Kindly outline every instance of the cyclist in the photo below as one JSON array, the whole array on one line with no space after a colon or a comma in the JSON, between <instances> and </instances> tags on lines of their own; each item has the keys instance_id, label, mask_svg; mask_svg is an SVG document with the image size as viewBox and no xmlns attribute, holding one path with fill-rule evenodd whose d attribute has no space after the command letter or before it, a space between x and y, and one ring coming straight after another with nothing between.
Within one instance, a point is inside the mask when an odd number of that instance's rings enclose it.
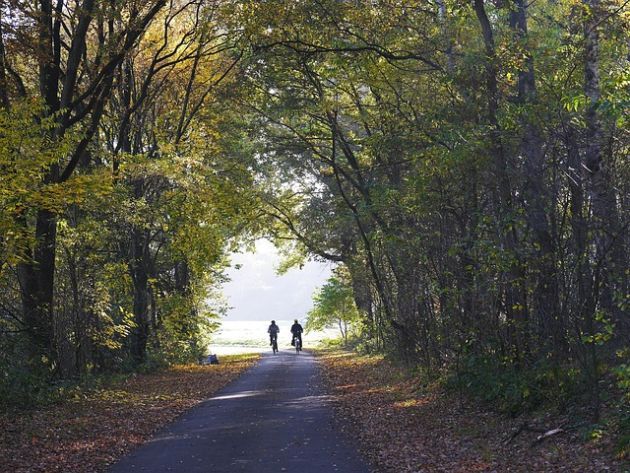
<instances>
[{"instance_id":1,"label":"cyclist","mask_svg":"<svg viewBox=\"0 0 630 473\"><path fill-rule=\"evenodd\" d=\"M272 320L270 325L268 329L268 333L270 337L270 345L273 346L274 339L275 340L277 340L277 337L280 330L278 326L277 324L276 326L275 320Z\"/></svg>"},{"instance_id":2,"label":"cyclist","mask_svg":"<svg viewBox=\"0 0 630 473\"><path fill-rule=\"evenodd\" d=\"M301 325L299 323L297 319L295 319L293 324L291 328L292 338L291 345L295 347L295 338L298 338L300 342L300 346L302 346L302 335L303 329Z\"/></svg>"}]
</instances>

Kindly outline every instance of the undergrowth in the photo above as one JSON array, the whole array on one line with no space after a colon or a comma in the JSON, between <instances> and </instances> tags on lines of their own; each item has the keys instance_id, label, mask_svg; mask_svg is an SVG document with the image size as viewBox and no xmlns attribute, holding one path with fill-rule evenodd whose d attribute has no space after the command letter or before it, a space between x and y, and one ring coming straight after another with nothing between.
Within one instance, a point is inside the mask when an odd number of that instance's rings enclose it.
<instances>
[{"instance_id":1,"label":"undergrowth","mask_svg":"<svg viewBox=\"0 0 630 473\"><path fill-rule=\"evenodd\" d=\"M149 350L145 362L138 365L132 363L130 359L124 360L116 369L100 371L87 371L68 379L60 379L54 369L43 360L35 365L25 361L26 356L15 349L10 357L6 352L0 358L0 412L4 411L28 409L56 403L69 397L80 396L84 393L116 383L136 374L149 374L176 366L195 364L198 359L197 351L166 352L162 350ZM232 356L228 358L238 361L238 356Z\"/></svg>"},{"instance_id":2,"label":"undergrowth","mask_svg":"<svg viewBox=\"0 0 630 473\"><path fill-rule=\"evenodd\" d=\"M584 380L580 370L573 367L558 369L546 364L539 364L526 369L522 369L488 356L469 356L460 363L459 367L448 374L445 379L447 387L491 404L501 412L513 416L536 409L542 406L554 406L561 410L584 396Z\"/></svg>"}]
</instances>

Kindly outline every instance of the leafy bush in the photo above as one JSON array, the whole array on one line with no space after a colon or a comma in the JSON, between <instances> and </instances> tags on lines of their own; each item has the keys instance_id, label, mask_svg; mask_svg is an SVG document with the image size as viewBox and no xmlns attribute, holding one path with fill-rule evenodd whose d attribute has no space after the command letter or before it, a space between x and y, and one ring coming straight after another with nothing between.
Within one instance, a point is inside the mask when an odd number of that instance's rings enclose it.
<instances>
[{"instance_id":1,"label":"leafy bush","mask_svg":"<svg viewBox=\"0 0 630 473\"><path fill-rule=\"evenodd\" d=\"M618 430L617 449L618 453L621 458L626 458L630 457L630 364L623 363L612 370L616 377L618 386L622 392L622 397L620 401L620 414L618 426Z\"/></svg>"},{"instance_id":2,"label":"leafy bush","mask_svg":"<svg viewBox=\"0 0 630 473\"><path fill-rule=\"evenodd\" d=\"M617 442L617 452L619 457L626 459L630 457L630 409L626 408L621 417L619 422Z\"/></svg>"},{"instance_id":3,"label":"leafy bush","mask_svg":"<svg viewBox=\"0 0 630 473\"><path fill-rule=\"evenodd\" d=\"M27 367L25 364L13 363L8 364L4 363L0 368L0 407L5 408L10 406L21 407L26 407L47 402L53 397L55 391L54 387L50 383L50 373L43 366L37 367Z\"/></svg>"},{"instance_id":4,"label":"leafy bush","mask_svg":"<svg viewBox=\"0 0 630 473\"><path fill-rule=\"evenodd\" d=\"M574 369L554 370L548 364L540 364L525 370L519 369L512 364L490 356L467 356L458 370L450 374L447 379L447 386L464 392L468 395L492 404L501 411L513 415L536 408L542 405L552 403L561 407L568 401L580 394L581 378L579 370Z\"/></svg>"},{"instance_id":5,"label":"leafy bush","mask_svg":"<svg viewBox=\"0 0 630 473\"><path fill-rule=\"evenodd\" d=\"M26 363L27 356L21 334L14 337L4 338L0 346L0 407L5 408L10 406L25 407L45 402L51 395L54 389L50 383L52 376L51 371L43 359L36 362Z\"/></svg>"}]
</instances>

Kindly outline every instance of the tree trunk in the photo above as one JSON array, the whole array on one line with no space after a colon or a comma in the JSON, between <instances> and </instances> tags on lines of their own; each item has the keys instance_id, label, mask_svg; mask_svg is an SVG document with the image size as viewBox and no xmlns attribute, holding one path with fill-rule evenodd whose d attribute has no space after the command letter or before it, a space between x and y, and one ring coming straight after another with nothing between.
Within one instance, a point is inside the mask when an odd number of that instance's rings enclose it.
<instances>
[{"instance_id":1,"label":"tree trunk","mask_svg":"<svg viewBox=\"0 0 630 473\"><path fill-rule=\"evenodd\" d=\"M32 358L39 358L44 355L52 362L55 358L53 347L53 290L55 267L56 228L57 219L53 213L47 210L41 210L37 213L35 235L36 239L34 251L26 256L28 260L20 264L18 269L20 280L23 312L25 321L32 344L30 354Z\"/></svg>"},{"instance_id":2,"label":"tree trunk","mask_svg":"<svg viewBox=\"0 0 630 473\"><path fill-rule=\"evenodd\" d=\"M6 72L6 57L4 43L4 35L2 27L2 15L4 12L0 10L0 106L1 106L7 109L10 107L10 103L8 89L8 84Z\"/></svg>"},{"instance_id":3,"label":"tree trunk","mask_svg":"<svg viewBox=\"0 0 630 473\"><path fill-rule=\"evenodd\" d=\"M570 221L572 232L572 250L575 261L575 284L576 290L572 291L572 310L574 319L581 322L584 317L594 317L593 313L586 313L587 301L590 291L591 269L588 263L587 244L588 229L584 214L584 202L585 204L583 181L584 170L575 130L570 124L565 135L565 141L567 149L568 180L571 197L570 205L571 215Z\"/></svg>"},{"instance_id":4,"label":"tree trunk","mask_svg":"<svg viewBox=\"0 0 630 473\"><path fill-rule=\"evenodd\" d=\"M18 270L21 286L21 294L24 317L31 340L30 355L33 359L45 356L50 361L54 361L53 339L53 292L55 261L56 233L56 217L49 209L39 209L36 216L35 240L33 249L26 250L23 261L19 266ZM59 107L58 92L58 62L57 46L59 42L59 33L53 26L53 9L51 0L40 0L37 18L38 39L37 43L39 68L39 89L49 114L57 112ZM55 182L59 173L58 166L53 165L46 177L45 183Z\"/></svg>"},{"instance_id":5,"label":"tree trunk","mask_svg":"<svg viewBox=\"0 0 630 473\"><path fill-rule=\"evenodd\" d=\"M145 259L145 243L144 232L139 229L134 229L132 233L132 257L130 262L130 266L133 283L133 313L135 326L131 333L131 354L133 362L137 365L143 363L146 359L146 351L149 334L149 307L148 274Z\"/></svg>"},{"instance_id":6,"label":"tree trunk","mask_svg":"<svg viewBox=\"0 0 630 473\"><path fill-rule=\"evenodd\" d=\"M547 189L544 182L545 168L545 156L540 128L532 119L533 111L526 109L522 118L523 134L520 145L521 153L525 158L525 185L524 192L526 216L534 237L534 245L537 251L537 258L533 265L536 272L536 284L534 288L534 310L542 338L549 338L549 349L555 353L564 343L561 322L559 318L558 284L556 270L556 250L547 215L550 208ZM528 27L527 22L527 6L524 0L515 0L515 7L510 16L510 23L515 32L516 38L526 55L524 65L518 76L518 103L530 108L536 105L537 100L534 65L533 58L527 44Z\"/></svg>"},{"instance_id":7,"label":"tree trunk","mask_svg":"<svg viewBox=\"0 0 630 473\"><path fill-rule=\"evenodd\" d=\"M585 25L585 94L588 99L588 107L586 113L586 146L584 163L587 173L592 213L592 227L596 252L595 273L599 275L599 306L615 323L623 338L627 338L630 332L627 318L614 301L616 286L623 281L626 262L621 229L616 204L616 195L607 164L603 159L603 128L599 108L601 96L599 67L599 27L602 20L600 0L584 0L587 8Z\"/></svg>"},{"instance_id":8,"label":"tree trunk","mask_svg":"<svg viewBox=\"0 0 630 473\"><path fill-rule=\"evenodd\" d=\"M520 260L518 240L516 235L515 222L516 215L514 210L510 179L509 166L502 141L501 130L498 119L499 103L499 94L496 63L498 60L495 49L493 30L486 12L483 0L474 0L474 7L482 32L486 55L485 68L486 72L487 112L488 121L490 126L491 152L494 163L494 172L498 182L495 200L501 233L501 239L510 262L502 283L505 289L504 311L506 315L508 336L513 352L513 356L519 361L526 357L529 351L528 330L529 317L527 303L522 264Z\"/></svg>"}]
</instances>

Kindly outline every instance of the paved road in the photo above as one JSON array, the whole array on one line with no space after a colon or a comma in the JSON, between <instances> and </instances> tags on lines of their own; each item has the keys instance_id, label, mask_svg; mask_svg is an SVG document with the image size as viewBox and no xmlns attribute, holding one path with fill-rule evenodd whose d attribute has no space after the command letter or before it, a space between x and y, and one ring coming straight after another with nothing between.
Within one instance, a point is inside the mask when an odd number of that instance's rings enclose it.
<instances>
[{"instance_id":1,"label":"paved road","mask_svg":"<svg viewBox=\"0 0 630 473\"><path fill-rule=\"evenodd\" d=\"M345 473L368 473L368 469L359 456L349 439L335 430L332 420L332 409L320 388L315 359L305 352L296 357L294 352L285 351L276 355L266 354L257 365L212 398L186 413L144 445L112 467L111 473L143 472L206 473L275 473L279 472L316 473L340 472Z\"/></svg>"}]
</instances>

